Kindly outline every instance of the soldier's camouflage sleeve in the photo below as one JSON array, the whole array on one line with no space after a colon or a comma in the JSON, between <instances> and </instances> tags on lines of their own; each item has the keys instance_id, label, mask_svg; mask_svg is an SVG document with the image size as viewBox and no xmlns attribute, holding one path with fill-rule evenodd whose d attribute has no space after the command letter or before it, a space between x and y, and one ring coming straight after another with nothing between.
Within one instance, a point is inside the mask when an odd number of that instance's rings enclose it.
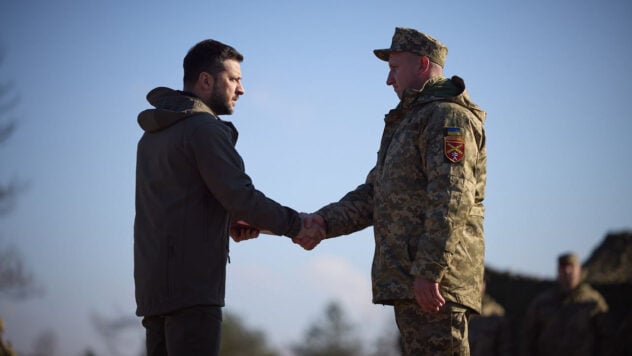
<instances>
[{"instance_id":1,"label":"soldier's camouflage sleeve","mask_svg":"<svg viewBox=\"0 0 632 356\"><path fill-rule=\"evenodd\" d=\"M480 224L472 224L471 212L477 204L482 208L481 202L476 202L477 180L477 161L479 157L479 144L482 127L476 126L478 122L470 111L456 104L443 102L432 104L436 106L428 123L419 136L418 143L421 154L422 168L428 179L427 187L428 203L423 218L424 232L411 268L411 274L424 277L437 282L441 281L448 268L469 268L482 262L484 252L482 244L474 243L472 239L482 239L482 232L466 235L470 225L482 225L482 211ZM455 156L454 162L447 158L446 138L454 134L464 143L462 157ZM451 260L457 251L460 257L456 264ZM470 261L462 260L464 255L469 257Z\"/></svg>"},{"instance_id":2,"label":"soldier's camouflage sleeve","mask_svg":"<svg viewBox=\"0 0 632 356\"><path fill-rule=\"evenodd\" d=\"M348 193L339 202L328 204L316 212L325 219L327 226L327 238L348 234L361 230L373 224L373 182L375 169L371 169L364 184L359 185L356 189Z\"/></svg>"}]
</instances>

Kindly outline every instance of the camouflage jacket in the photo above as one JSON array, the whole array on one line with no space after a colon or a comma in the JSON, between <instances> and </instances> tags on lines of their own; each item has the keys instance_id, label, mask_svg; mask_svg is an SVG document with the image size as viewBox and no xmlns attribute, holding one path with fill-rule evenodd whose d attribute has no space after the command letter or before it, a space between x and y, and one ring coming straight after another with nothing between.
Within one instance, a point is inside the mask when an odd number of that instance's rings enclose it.
<instances>
[{"instance_id":1,"label":"camouflage jacket","mask_svg":"<svg viewBox=\"0 0 632 356\"><path fill-rule=\"evenodd\" d=\"M523 355L571 355L578 356L603 354L602 350L607 346L604 342L605 338L609 332L607 317L608 306L601 294L585 282L569 293L563 291L557 287L544 292L535 298L530 305L525 316L523 332Z\"/></svg>"},{"instance_id":2,"label":"camouflage jacket","mask_svg":"<svg viewBox=\"0 0 632 356\"><path fill-rule=\"evenodd\" d=\"M390 304L397 300L414 299L413 286L415 276L423 276L440 284L440 291L447 301L464 305L480 313L484 250L483 229L483 203L486 175L486 153L484 127L485 113L470 100L461 77L436 77L429 80L421 90L408 90L397 107L387 114L376 166L369 172L366 182L344 196L340 201L327 205L317 212L327 221L327 236L331 237L352 233L373 224L376 247L372 267L373 303Z\"/></svg>"}]
</instances>

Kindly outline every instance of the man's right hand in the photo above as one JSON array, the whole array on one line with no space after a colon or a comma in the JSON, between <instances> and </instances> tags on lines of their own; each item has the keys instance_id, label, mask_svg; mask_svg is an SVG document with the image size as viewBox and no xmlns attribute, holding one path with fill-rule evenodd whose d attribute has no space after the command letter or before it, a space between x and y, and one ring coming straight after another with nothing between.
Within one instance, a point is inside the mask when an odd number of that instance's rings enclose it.
<instances>
[{"instance_id":1,"label":"man's right hand","mask_svg":"<svg viewBox=\"0 0 632 356\"><path fill-rule=\"evenodd\" d=\"M326 224L324 220L320 215L301 213L302 227L298 235L291 240L295 243L298 244L306 250L311 250L316 247L325 236L326 234Z\"/></svg>"}]
</instances>

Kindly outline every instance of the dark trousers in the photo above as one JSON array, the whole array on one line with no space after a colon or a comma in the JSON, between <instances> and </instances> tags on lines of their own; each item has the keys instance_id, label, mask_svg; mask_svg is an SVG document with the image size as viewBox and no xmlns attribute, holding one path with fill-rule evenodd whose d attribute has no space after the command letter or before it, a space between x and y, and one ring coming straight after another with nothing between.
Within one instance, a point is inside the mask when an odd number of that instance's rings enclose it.
<instances>
[{"instance_id":1,"label":"dark trousers","mask_svg":"<svg viewBox=\"0 0 632 356\"><path fill-rule=\"evenodd\" d=\"M144 317L142 323L146 330L146 340L147 356L219 356L222 315L221 307L211 306L194 306L162 315Z\"/></svg>"}]
</instances>

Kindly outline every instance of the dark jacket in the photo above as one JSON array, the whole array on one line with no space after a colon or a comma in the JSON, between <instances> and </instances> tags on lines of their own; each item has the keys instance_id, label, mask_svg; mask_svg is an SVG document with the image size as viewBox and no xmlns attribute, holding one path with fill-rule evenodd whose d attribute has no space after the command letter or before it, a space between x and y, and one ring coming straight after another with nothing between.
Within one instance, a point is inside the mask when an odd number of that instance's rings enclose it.
<instances>
[{"instance_id":1,"label":"dark jacket","mask_svg":"<svg viewBox=\"0 0 632 356\"><path fill-rule=\"evenodd\" d=\"M607 313L609 309L607 302L599 292L586 283L582 283L570 292L562 290L558 285L538 295L531 303L525 314L523 330L523 355L528 356L568 355L581 356L603 355L605 350L609 345L605 342L611 333Z\"/></svg>"},{"instance_id":2,"label":"dark jacket","mask_svg":"<svg viewBox=\"0 0 632 356\"><path fill-rule=\"evenodd\" d=\"M139 113L138 122L145 132L138 144L136 175L136 213L134 227L134 269L137 315L141 316L161 314L194 305L224 306L226 265L229 247L228 231L231 219L248 221L252 225L280 235L296 236L301 225L298 213L271 200L255 188L245 171L243 161L234 147L237 139L237 131L231 123L220 120L202 101L190 95L166 88L156 88L147 95L147 99L157 109L149 109Z\"/></svg>"}]
</instances>

